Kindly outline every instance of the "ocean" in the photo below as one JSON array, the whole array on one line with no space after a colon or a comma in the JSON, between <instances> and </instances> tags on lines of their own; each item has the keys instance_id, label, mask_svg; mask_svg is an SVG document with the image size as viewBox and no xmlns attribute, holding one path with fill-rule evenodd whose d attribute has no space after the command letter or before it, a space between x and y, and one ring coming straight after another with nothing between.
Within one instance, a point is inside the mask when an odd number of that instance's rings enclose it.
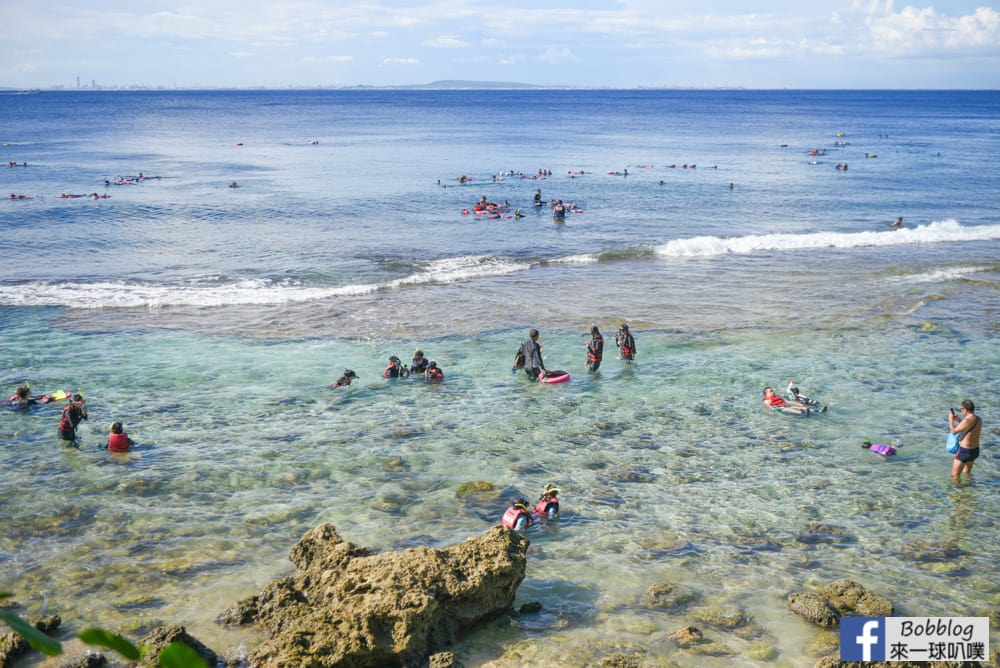
<instances>
[{"instance_id":1,"label":"ocean","mask_svg":"<svg viewBox=\"0 0 1000 668\"><path fill-rule=\"evenodd\" d=\"M0 207L0 386L84 392L89 408L79 450L59 446L57 405L0 411L0 590L13 592L26 613L61 614L66 634L97 624L137 639L156 624L179 623L222 654L247 653L259 637L215 625L220 611L292 569L286 553L307 529L329 521L346 540L380 550L451 545L488 530L518 493L534 499L550 481L562 489L562 518L530 529L529 571L514 603L541 602L541 613L504 617L455 646L466 666L592 665L612 650L642 655L643 665L716 666L810 666L828 638L786 609L787 594L846 576L891 599L903 616L982 616L1000 607L998 426L1000 269L1000 92L990 91L363 90L68 92L0 95L1 193ZM968 397L984 420L983 449L970 483L953 485L944 446L947 410ZM569 383L542 387L510 369L513 355L532 327L539 329L546 366L570 371ZM804 419L762 409L761 389L792 381L830 409ZM408 361L417 348L444 368L444 383L381 379L390 354ZM691 623L734 654L708 657L677 648L666 635ZM675 610L650 609L645 592L660 582L683 586L695 600ZM752 637L704 625L710 609L740 610L754 621ZM129 457L111 457L101 448L115 419L139 445ZM583 368L592 324L605 334L605 360L595 376ZM618 360L612 336L626 322L638 342L634 365ZM531 201L537 191L576 206L561 225ZM470 480L494 484L498 499L475 503L457 493ZM482 198L511 206L499 219L464 212ZM898 446L898 455L884 459L859 447L865 438ZM347 367L360 377L349 389L327 389Z\"/></svg>"}]
</instances>

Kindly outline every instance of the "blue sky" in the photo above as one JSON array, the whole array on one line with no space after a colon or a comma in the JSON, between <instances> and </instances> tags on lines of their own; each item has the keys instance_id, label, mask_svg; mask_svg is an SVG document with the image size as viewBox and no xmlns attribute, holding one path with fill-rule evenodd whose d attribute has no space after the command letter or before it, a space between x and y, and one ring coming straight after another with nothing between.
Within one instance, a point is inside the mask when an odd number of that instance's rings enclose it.
<instances>
[{"instance_id":1,"label":"blue sky","mask_svg":"<svg viewBox=\"0 0 1000 668\"><path fill-rule=\"evenodd\" d=\"M255 0L203 0L199 2L6 0L4 54L0 62L0 86L26 88L84 84L245 87L400 85L455 79L596 87L674 86L682 87L813 88L1000 88L1000 11L986 2L935 0L937 4L905 4L882 0L761 0L753 3L724 0L305 0L282 2Z\"/></svg>"}]
</instances>

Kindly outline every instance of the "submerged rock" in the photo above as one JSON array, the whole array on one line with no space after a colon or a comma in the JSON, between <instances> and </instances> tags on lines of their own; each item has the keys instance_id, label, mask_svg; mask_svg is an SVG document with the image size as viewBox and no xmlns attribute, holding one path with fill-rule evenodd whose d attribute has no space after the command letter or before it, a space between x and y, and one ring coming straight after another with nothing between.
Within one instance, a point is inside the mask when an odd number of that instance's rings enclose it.
<instances>
[{"instance_id":1,"label":"submerged rock","mask_svg":"<svg viewBox=\"0 0 1000 668\"><path fill-rule=\"evenodd\" d=\"M796 592L789 595L787 602L789 609L813 624L822 628L827 628L839 626L839 613L829 603L826 599L814 592Z\"/></svg>"},{"instance_id":2,"label":"submerged rock","mask_svg":"<svg viewBox=\"0 0 1000 668\"><path fill-rule=\"evenodd\" d=\"M298 665L368 667L405 665L425 661L432 652L453 643L460 635L509 610L525 573L528 539L499 525L481 536L442 550L420 547L393 553L377 554L342 540L332 525L323 524L307 532L289 555L298 570L295 574L275 581L258 595L241 601L221 615L219 621L225 624L261 624L271 636L250 655L250 665L289 666Z\"/></svg>"},{"instance_id":3,"label":"submerged rock","mask_svg":"<svg viewBox=\"0 0 1000 668\"><path fill-rule=\"evenodd\" d=\"M840 544L854 542L855 538L846 529L838 526L820 522L816 522L811 524L795 537L798 542L810 545L817 544Z\"/></svg>"},{"instance_id":4,"label":"submerged rock","mask_svg":"<svg viewBox=\"0 0 1000 668\"><path fill-rule=\"evenodd\" d=\"M647 591L645 597L646 607L659 610L674 610L682 607L696 600L697 594L688 588L670 583L655 583Z\"/></svg>"},{"instance_id":5,"label":"submerged rock","mask_svg":"<svg viewBox=\"0 0 1000 668\"><path fill-rule=\"evenodd\" d=\"M698 628L691 626L687 626L677 630L668 637L673 640L681 647L687 647L699 643L703 638L703 634Z\"/></svg>"},{"instance_id":6,"label":"submerged rock","mask_svg":"<svg viewBox=\"0 0 1000 668\"><path fill-rule=\"evenodd\" d=\"M819 593L829 601L838 611L843 616L847 615L872 616L892 616L895 609L889 600L868 590L860 584L845 578L841 578L823 587Z\"/></svg>"},{"instance_id":7,"label":"submerged rock","mask_svg":"<svg viewBox=\"0 0 1000 668\"><path fill-rule=\"evenodd\" d=\"M822 628L838 627L841 616L855 615L862 616L891 616L895 609L888 599L868 590L860 584L842 577L824 586L817 592L795 592L788 596L788 608L808 621Z\"/></svg>"}]
</instances>

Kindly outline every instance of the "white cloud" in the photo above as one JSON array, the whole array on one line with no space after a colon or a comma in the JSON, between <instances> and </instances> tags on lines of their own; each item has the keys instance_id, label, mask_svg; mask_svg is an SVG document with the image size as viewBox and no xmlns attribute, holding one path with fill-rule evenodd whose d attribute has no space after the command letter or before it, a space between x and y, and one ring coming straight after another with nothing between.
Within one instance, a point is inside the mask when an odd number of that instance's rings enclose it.
<instances>
[{"instance_id":1,"label":"white cloud","mask_svg":"<svg viewBox=\"0 0 1000 668\"><path fill-rule=\"evenodd\" d=\"M566 47L556 47L550 46L537 58L541 62L551 64L558 64L570 62L580 62L580 58L574 55L572 51Z\"/></svg>"},{"instance_id":2,"label":"white cloud","mask_svg":"<svg viewBox=\"0 0 1000 668\"><path fill-rule=\"evenodd\" d=\"M354 57L350 55L332 55L330 56L312 56L304 57L298 61L302 64L318 64L337 63L350 62L354 60Z\"/></svg>"},{"instance_id":3,"label":"white cloud","mask_svg":"<svg viewBox=\"0 0 1000 668\"><path fill-rule=\"evenodd\" d=\"M453 37L446 37L442 36L434 39L421 42L422 45L431 48L466 48L471 45L467 42L463 41Z\"/></svg>"},{"instance_id":4,"label":"white cloud","mask_svg":"<svg viewBox=\"0 0 1000 668\"><path fill-rule=\"evenodd\" d=\"M278 83L298 76L290 67L296 63L354 63L358 84L377 80L380 65L422 65L411 73L448 79L475 56L487 57L482 77L490 77L489 67L528 65L522 76L530 81L552 77L545 68L558 66L567 83L606 83L608 77L655 83L665 68L696 80L712 76L720 62L746 61L744 86L765 80L769 85L811 85L816 71L838 72L845 88L862 79L859 66L870 72L889 71L887 66L910 67L916 86L952 86L955 73L965 81L979 79L986 88L1000 86L1000 0L963 0L928 4L933 0L834 0L822 3L797 0L762 0L751 7L739 0L708 0L695 5L679 0L525 0L491 3L487 0L404 0L394 3L352 0L177 0L167 3L103 0L100 8L80 8L70 12L52 0L35 0L7 4L8 54L17 54L15 60L38 63L38 75L13 73L13 63L3 63L10 86L65 79L85 59L94 61L87 69L110 72L127 60L137 69L183 82L202 79L207 73L193 64L195 57L253 59L260 67L232 67L218 71L219 85ZM442 58L439 51L451 49L463 58ZM381 57L386 51L412 54L404 58ZM924 65L904 65L910 57L919 57Z\"/></svg>"},{"instance_id":5,"label":"white cloud","mask_svg":"<svg viewBox=\"0 0 1000 668\"><path fill-rule=\"evenodd\" d=\"M873 49L903 55L925 54L940 50L971 52L986 50L1000 53L1000 14L995 9L980 7L971 15L956 17L941 14L932 7L921 9L908 6L897 12L869 18L868 23Z\"/></svg>"}]
</instances>

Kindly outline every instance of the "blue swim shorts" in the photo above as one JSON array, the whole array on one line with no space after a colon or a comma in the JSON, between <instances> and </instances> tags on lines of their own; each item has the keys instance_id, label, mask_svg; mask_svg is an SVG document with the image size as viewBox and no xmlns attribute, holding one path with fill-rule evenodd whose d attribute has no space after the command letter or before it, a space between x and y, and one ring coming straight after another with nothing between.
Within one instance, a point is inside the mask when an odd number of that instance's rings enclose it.
<instances>
[{"instance_id":1,"label":"blue swim shorts","mask_svg":"<svg viewBox=\"0 0 1000 668\"><path fill-rule=\"evenodd\" d=\"M960 446L955 458L957 460L964 463L974 462L978 457L980 453L980 448L976 448L968 449Z\"/></svg>"}]
</instances>

